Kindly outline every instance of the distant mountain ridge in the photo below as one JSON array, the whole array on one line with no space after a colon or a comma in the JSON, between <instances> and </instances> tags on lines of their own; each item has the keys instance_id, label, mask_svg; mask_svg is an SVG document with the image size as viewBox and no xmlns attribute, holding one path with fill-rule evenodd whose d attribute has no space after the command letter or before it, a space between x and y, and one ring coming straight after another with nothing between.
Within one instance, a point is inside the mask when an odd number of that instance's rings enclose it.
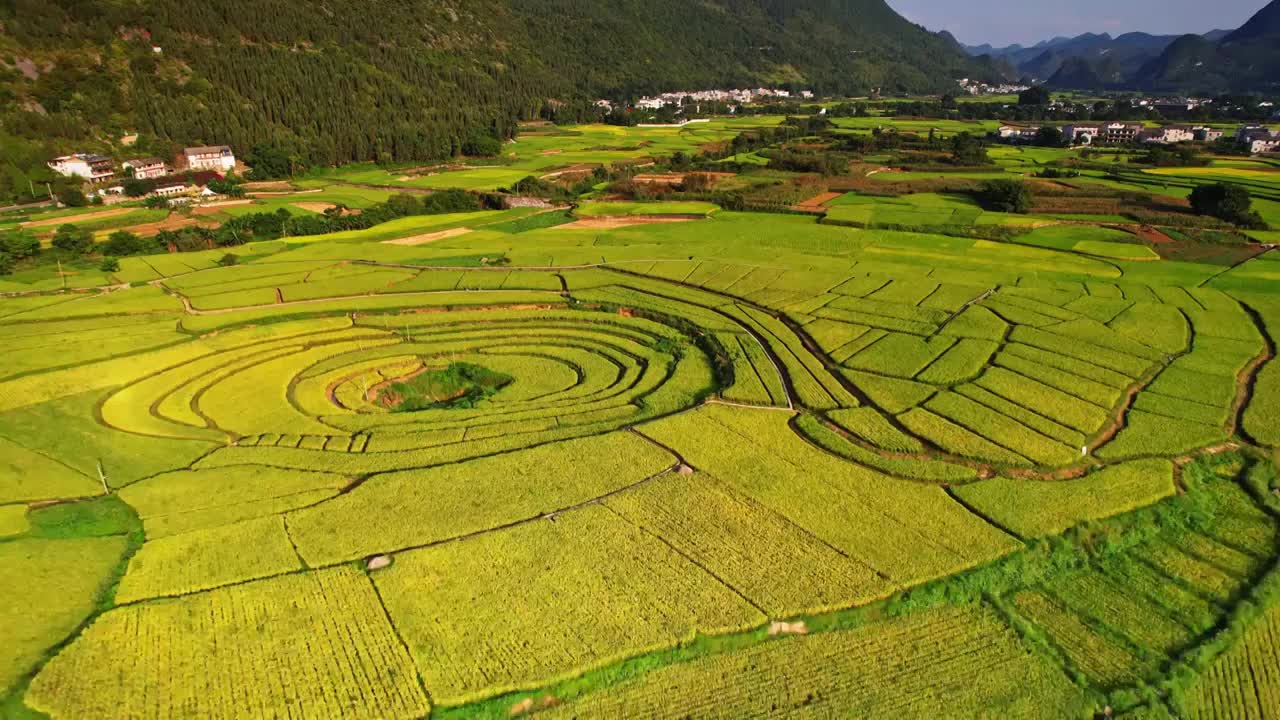
<instances>
[{"instance_id":1,"label":"distant mountain ridge","mask_svg":"<svg viewBox=\"0 0 1280 720\"><path fill-rule=\"evenodd\" d=\"M1205 36L1186 35L1170 44L1160 56L1148 62L1135 73L1130 82L1141 88L1160 91L1183 91L1210 94L1224 90L1280 92L1280 0L1273 0L1240 27L1216 40Z\"/></svg>"},{"instance_id":2,"label":"distant mountain ridge","mask_svg":"<svg viewBox=\"0 0 1280 720\"><path fill-rule=\"evenodd\" d=\"M1134 32L1118 35L1086 33L1072 38L1058 37L1029 46L994 47L988 44L961 46L971 54L1009 63L1022 79L1058 88L1087 90L1126 89L1191 92L1220 92L1224 90L1274 90L1280 87L1280 0L1273 0L1240 28L1233 30L1213 30L1201 35L1156 35Z\"/></svg>"},{"instance_id":3,"label":"distant mountain ridge","mask_svg":"<svg viewBox=\"0 0 1280 720\"><path fill-rule=\"evenodd\" d=\"M1143 64L1159 56L1178 36L1174 35L1155 35L1139 32L1133 32L1113 37L1107 33L1087 33L1072 37L1058 37L1029 46L1015 45L999 48L988 45L964 46L966 51L976 56L986 55L1009 62L1023 78L1042 82L1052 77L1068 60L1083 60L1090 63L1104 61L1111 65L1135 70Z\"/></svg>"}]
</instances>

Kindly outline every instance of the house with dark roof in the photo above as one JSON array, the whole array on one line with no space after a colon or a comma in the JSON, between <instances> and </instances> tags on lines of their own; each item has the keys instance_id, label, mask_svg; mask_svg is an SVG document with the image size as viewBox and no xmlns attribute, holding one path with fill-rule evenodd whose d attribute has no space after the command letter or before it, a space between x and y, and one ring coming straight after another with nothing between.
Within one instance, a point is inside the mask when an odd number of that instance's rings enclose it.
<instances>
[{"instance_id":1,"label":"house with dark roof","mask_svg":"<svg viewBox=\"0 0 1280 720\"><path fill-rule=\"evenodd\" d=\"M184 157L188 170L212 170L222 172L228 172L234 170L236 163L236 158L230 146L210 146L192 147L184 149Z\"/></svg>"}]
</instances>

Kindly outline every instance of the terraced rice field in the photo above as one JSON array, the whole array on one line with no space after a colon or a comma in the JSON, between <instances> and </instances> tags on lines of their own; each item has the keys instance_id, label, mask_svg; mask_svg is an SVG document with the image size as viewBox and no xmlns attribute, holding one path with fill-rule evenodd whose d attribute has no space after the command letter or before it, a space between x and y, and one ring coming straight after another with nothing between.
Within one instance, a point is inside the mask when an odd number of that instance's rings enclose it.
<instances>
[{"instance_id":1,"label":"terraced rice field","mask_svg":"<svg viewBox=\"0 0 1280 720\"><path fill-rule=\"evenodd\" d=\"M1266 479L1193 481L1211 451L1235 451L1242 468L1265 468L1275 441L1275 298L1256 284L1270 258L1227 271L1115 252L1103 236L1031 246L719 211L696 223L606 229L464 233L419 247L382 241L505 219L493 213L421 218L340 237L297 238L251 251L233 268L202 252L131 259L122 270L138 285L105 293L0 298L0 335L10 352L0 380L0 685L5 704L58 719L204 717L392 718L535 717L1056 717L1089 715L1141 682L1155 687L1268 577L1277 556L1277 522ZM1197 717L1222 717L1228 685L1266 658L1265 626L1216 660L1195 703ZM969 582L1052 549L1074 547L1079 559L969 592ZM1195 501L1204 508L1105 553L1114 530ZM954 201L934 197L928 213L963 212ZM1253 670L1260 704L1275 694ZM608 215L653 210L602 207ZM474 376L506 378L481 388Z\"/></svg>"}]
</instances>

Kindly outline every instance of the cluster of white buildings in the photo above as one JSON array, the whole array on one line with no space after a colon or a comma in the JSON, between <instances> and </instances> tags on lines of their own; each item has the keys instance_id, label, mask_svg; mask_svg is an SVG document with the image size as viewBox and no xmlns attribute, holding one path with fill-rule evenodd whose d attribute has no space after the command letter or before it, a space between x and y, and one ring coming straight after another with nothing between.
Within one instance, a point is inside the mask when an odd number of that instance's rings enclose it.
<instances>
[{"instance_id":1,"label":"cluster of white buildings","mask_svg":"<svg viewBox=\"0 0 1280 720\"><path fill-rule=\"evenodd\" d=\"M1002 95L1017 94L1029 89L1029 85L1007 83L993 85L980 81L967 78L963 78L957 82L964 93L975 96L984 95Z\"/></svg>"},{"instance_id":2,"label":"cluster of white buildings","mask_svg":"<svg viewBox=\"0 0 1280 720\"><path fill-rule=\"evenodd\" d=\"M764 99L788 99L794 96L790 91L765 88L753 89L709 90L690 92L672 92L642 98L635 103L635 108L655 110L671 104L679 105L688 100L692 102L715 102L747 104ZM800 92L797 97L804 99L812 99L815 95L808 90ZM603 100L596 103L602 107L613 107L609 102Z\"/></svg>"},{"instance_id":3,"label":"cluster of white buildings","mask_svg":"<svg viewBox=\"0 0 1280 720\"><path fill-rule=\"evenodd\" d=\"M94 184L103 183L117 179L117 170L114 162L109 158L94 154L76 153L56 158L48 163L48 167L59 174L68 177L77 177ZM234 153L229 146L203 146L184 149L181 159L183 169L194 171L212 171L223 173L233 171L237 163ZM120 166L121 173L140 180L152 179L165 176L173 171L164 160L157 158L126 159Z\"/></svg>"},{"instance_id":4,"label":"cluster of white buildings","mask_svg":"<svg viewBox=\"0 0 1280 720\"><path fill-rule=\"evenodd\" d=\"M1107 122L1103 123L1074 123L1063 126L1061 130L1066 141L1074 145L1152 143L1157 144L1175 144L1187 142L1214 142L1227 135L1222 129L1203 125L1172 125L1150 128L1140 122ZM1250 154L1259 154L1280 152L1280 133L1262 125L1246 125L1238 129L1234 137L1241 149ZM1013 143L1030 142L1035 140L1042 126L1003 124L994 135L1004 141Z\"/></svg>"},{"instance_id":5,"label":"cluster of white buildings","mask_svg":"<svg viewBox=\"0 0 1280 720\"><path fill-rule=\"evenodd\" d=\"M1105 123L1075 123L1066 125L1061 128L1064 138L1069 144L1082 145L1099 143L1116 144L1144 143L1171 144L1196 141L1205 142L1214 142L1225 135L1222 130L1206 126L1194 126L1176 125L1148 128L1144 123L1132 122L1109 122ZM1001 126L996 134L1000 139L1010 142L1030 142L1036 138L1042 126L1036 125L1006 125Z\"/></svg>"}]
</instances>

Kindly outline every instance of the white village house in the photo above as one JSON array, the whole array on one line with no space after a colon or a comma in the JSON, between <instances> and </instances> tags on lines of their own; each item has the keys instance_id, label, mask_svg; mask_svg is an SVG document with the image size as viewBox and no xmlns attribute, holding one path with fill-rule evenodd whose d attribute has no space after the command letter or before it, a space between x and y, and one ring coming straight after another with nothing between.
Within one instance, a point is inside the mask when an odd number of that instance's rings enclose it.
<instances>
[{"instance_id":1,"label":"white village house","mask_svg":"<svg viewBox=\"0 0 1280 720\"><path fill-rule=\"evenodd\" d=\"M184 157L189 170L212 170L222 172L228 172L234 170L236 163L236 159L231 147L225 146L212 146L192 147L184 149Z\"/></svg>"},{"instance_id":2,"label":"white village house","mask_svg":"<svg viewBox=\"0 0 1280 720\"><path fill-rule=\"evenodd\" d=\"M1167 144L1172 144L1195 141L1195 132L1192 128L1184 126L1166 126L1145 131L1139 135L1144 142Z\"/></svg>"},{"instance_id":3,"label":"white village house","mask_svg":"<svg viewBox=\"0 0 1280 720\"><path fill-rule=\"evenodd\" d=\"M132 169L134 178L142 180L165 176L170 173L167 165L163 160L156 158L147 158L145 159L134 159L128 160L122 163L122 169L127 170Z\"/></svg>"},{"instance_id":4,"label":"white village house","mask_svg":"<svg viewBox=\"0 0 1280 720\"><path fill-rule=\"evenodd\" d=\"M1252 125L1242 126L1237 132L1236 137L1238 143L1246 148L1250 154L1259 154L1280 151L1280 133L1275 132L1264 126Z\"/></svg>"},{"instance_id":5,"label":"white village house","mask_svg":"<svg viewBox=\"0 0 1280 720\"><path fill-rule=\"evenodd\" d=\"M76 176L92 182L98 182L112 178L115 174L114 163L108 158L98 155L78 153L59 157L47 163L48 167L59 174L67 177Z\"/></svg>"},{"instance_id":6,"label":"white village house","mask_svg":"<svg viewBox=\"0 0 1280 720\"><path fill-rule=\"evenodd\" d=\"M1029 142L1035 140L1042 126L1037 125L1029 126L1001 125L996 134L1003 140L1014 142L1024 141Z\"/></svg>"},{"instance_id":7,"label":"white village house","mask_svg":"<svg viewBox=\"0 0 1280 720\"><path fill-rule=\"evenodd\" d=\"M1073 124L1062 127L1062 131L1064 136L1067 141L1073 144L1092 144L1097 139L1101 132L1101 126L1097 124Z\"/></svg>"}]
</instances>

